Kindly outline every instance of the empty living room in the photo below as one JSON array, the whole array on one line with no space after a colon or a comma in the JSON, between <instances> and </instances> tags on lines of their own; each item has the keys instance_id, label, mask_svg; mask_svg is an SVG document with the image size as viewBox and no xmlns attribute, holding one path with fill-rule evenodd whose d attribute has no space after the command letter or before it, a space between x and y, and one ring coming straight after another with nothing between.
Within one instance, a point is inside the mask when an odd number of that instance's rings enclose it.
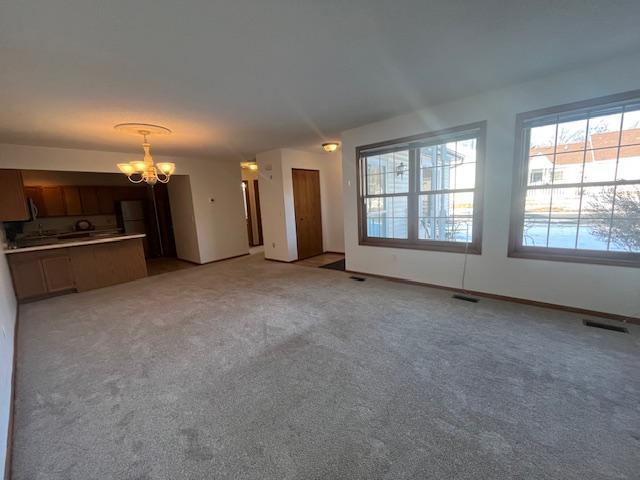
<instances>
[{"instance_id":1,"label":"empty living room","mask_svg":"<svg viewBox=\"0 0 640 480\"><path fill-rule=\"evenodd\" d=\"M25 0L0 2L0 480L479 479L639 480L640 471L640 3L636 0L183 0Z\"/></svg>"}]
</instances>

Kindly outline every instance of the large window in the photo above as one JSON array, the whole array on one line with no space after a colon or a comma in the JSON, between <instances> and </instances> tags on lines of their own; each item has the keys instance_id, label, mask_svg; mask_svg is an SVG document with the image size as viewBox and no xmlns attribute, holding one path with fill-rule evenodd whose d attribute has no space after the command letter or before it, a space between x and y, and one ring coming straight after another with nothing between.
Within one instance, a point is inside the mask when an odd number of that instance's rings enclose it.
<instances>
[{"instance_id":1,"label":"large window","mask_svg":"<svg viewBox=\"0 0 640 480\"><path fill-rule=\"evenodd\" d=\"M360 244L439 250L458 252L481 253L481 191L480 184L484 150L485 122L461 127L357 148L358 163Z\"/></svg>"},{"instance_id":2,"label":"large window","mask_svg":"<svg viewBox=\"0 0 640 480\"><path fill-rule=\"evenodd\" d=\"M518 141L510 248L510 255L531 258L640 266L640 91L518 115L517 124Z\"/></svg>"}]
</instances>

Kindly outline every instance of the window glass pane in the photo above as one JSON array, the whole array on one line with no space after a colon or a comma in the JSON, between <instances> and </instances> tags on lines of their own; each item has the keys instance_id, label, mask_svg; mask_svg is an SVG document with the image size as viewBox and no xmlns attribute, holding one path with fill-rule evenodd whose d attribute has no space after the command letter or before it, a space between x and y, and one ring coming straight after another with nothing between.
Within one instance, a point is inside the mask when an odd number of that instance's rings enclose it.
<instances>
[{"instance_id":1,"label":"window glass pane","mask_svg":"<svg viewBox=\"0 0 640 480\"><path fill-rule=\"evenodd\" d=\"M583 165L585 155L584 151L578 151L566 153L557 153L555 159L555 167L552 173L549 171L549 175L553 184L572 183L579 183L582 181Z\"/></svg>"},{"instance_id":2,"label":"window glass pane","mask_svg":"<svg viewBox=\"0 0 640 480\"><path fill-rule=\"evenodd\" d=\"M615 201L613 214L614 218L633 218L640 217L640 185L618 185L616 189ZM611 192L614 189L610 188Z\"/></svg>"},{"instance_id":3,"label":"window glass pane","mask_svg":"<svg viewBox=\"0 0 640 480\"><path fill-rule=\"evenodd\" d=\"M552 155L555 149L556 131L556 124L542 126L531 128L530 131L530 156L539 155Z\"/></svg>"},{"instance_id":4,"label":"window glass pane","mask_svg":"<svg viewBox=\"0 0 640 480\"><path fill-rule=\"evenodd\" d=\"M527 246L546 247L549 224L548 216L533 215L529 216L525 216L522 241L522 244Z\"/></svg>"},{"instance_id":5,"label":"window glass pane","mask_svg":"<svg viewBox=\"0 0 640 480\"><path fill-rule=\"evenodd\" d=\"M620 149L616 176L617 180L636 180L640 179L640 144L638 145L621 147Z\"/></svg>"},{"instance_id":6,"label":"window glass pane","mask_svg":"<svg viewBox=\"0 0 640 480\"><path fill-rule=\"evenodd\" d=\"M543 188L545 189L531 189L527 191L525 205L525 215L532 217L541 215L546 218L549 214L551 202L551 189Z\"/></svg>"},{"instance_id":7,"label":"window glass pane","mask_svg":"<svg viewBox=\"0 0 640 480\"><path fill-rule=\"evenodd\" d=\"M613 187L599 187L584 187L583 192L580 217L581 215L581 222L586 221L590 218L610 218L613 205Z\"/></svg>"},{"instance_id":8,"label":"window glass pane","mask_svg":"<svg viewBox=\"0 0 640 480\"><path fill-rule=\"evenodd\" d=\"M477 141L473 139L420 148L420 191L448 190L452 189L475 188L475 168Z\"/></svg>"},{"instance_id":9,"label":"window glass pane","mask_svg":"<svg viewBox=\"0 0 640 480\"><path fill-rule=\"evenodd\" d=\"M453 205L454 211L453 213L455 217L464 216L473 216L474 198L474 192L461 192L453 194Z\"/></svg>"},{"instance_id":10,"label":"window glass pane","mask_svg":"<svg viewBox=\"0 0 640 480\"><path fill-rule=\"evenodd\" d=\"M585 155L584 178L584 182L594 182L613 181L615 178L616 165L618 153L618 148L605 148L607 149L591 150L587 150Z\"/></svg>"},{"instance_id":11,"label":"window glass pane","mask_svg":"<svg viewBox=\"0 0 640 480\"><path fill-rule=\"evenodd\" d=\"M640 109L636 108L635 110L629 110L625 111L623 120L622 145L640 144Z\"/></svg>"},{"instance_id":12,"label":"window glass pane","mask_svg":"<svg viewBox=\"0 0 640 480\"><path fill-rule=\"evenodd\" d=\"M420 195L418 206L419 227L418 238L421 239L445 241L448 240L447 226L448 222L453 220L453 206L454 194L431 194L429 195ZM449 232L452 230L450 226Z\"/></svg>"},{"instance_id":13,"label":"window glass pane","mask_svg":"<svg viewBox=\"0 0 640 480\"><path fill-rule=\"evenodd\" d=\"M587 217L581 217L579 226L577 248L582 249L607 251L607 241L609 233L610 217L597 218L592 216Z\"/></svg>"},{"instance_id":14,"label":"window glass pane","mask_svg":"<svg viewBox=\"0 0 640 480\"><path fill-rule=\"evenodd\" d=\"M587 132L587 119L579 120L559 123L558 128L556 144L556 153L563 153L572 151L583 150L585 147L585 143Z\"/></svg>"},{"instance_id":15,"label":"window glass pane","mask_svg":"<svg viewBox=\"0 0 640 480\"><path fill-rule=\"evenodd\" d=\"M554 188L552 192L552 199L551 212L552 216L557 218L563 215L569 217L577 217L580 209L580 204L581 188Z\"/></svg>"},{"instance_id":16,"label":"window glass pane","mask_svg":"<svg viewBox=\"0 0 640 480\"><path fill-rule=\"evenodd\" d=\"M385 179L384 175L380 174L375 174L373 175L367 175L366 179L367 183L367 195L377 195L385 193Z\"/></svg>"},{"instance_id":17,"label":"window glass pane","mask_svg":"<svg viewBox=\"0 0 640 480\"><path fill-rule=\"evenodd\" d=\"M375 175L380 174L380 160L379 156L375 155L376 156L370 156L365 159L366 163L366 175Z\"/></svg>"},{"instance_id":18,"label":"window glass pane","mask_svg":"<svg viewBox=\"0 0 640 480\"><path fill-rule=\"evenodd\" d=\"M622 118L622 113L613 114L593 117L589 120L589 129L586 149L596 149L612 147L617 147L619 141Z\"/></svg>"},{"instance_id":19,"label":"window glass pane","mask_svg":"<svg viewBox=\"0 0 640 480\"><path fill-rule=\"evenodd\" d=\"M367 195L375 195L399 193L407 193L409 182L409 171L408 150L367 157L366 167Z\"/></svg>"},{"instance_id":20,"label":"window glass pane","mask_svg":"<svg viewBox=\"0 0 640 480\"><path fill-rule=\"evenodd\" d=\"M611 234L609 246L609 251L640 252L640 217L630 217L626 218L614 218L611 225Z\"/></svg>"},{"instance_id":21,"label":"window glass pane","mask_svg":"<svg viewBox=\"0 0 640 480\"><path fill-rule=\"evenodd\" d=\"M366 203L367 231L367 236L375 238L393 238L404 239L408 238L408 222L407 197L379 197L367 199Z\"/></svg>"},{"instance_id":22,"label":"window glass pane","mask_svg":"<svg viewBox=\"0 0 640 480\"><path fill-rule=\"evenodd\" d=\"M552 215L549 225L549 230L548 247L557 248L575 248L578 223L578 218L553 217Z\"/></svg>"},{"instance_id":23,"label":"window glass pane","mask_svg":"<svg viewBox=\"0 0 640 480\"><path fill-rule=\"evenodd\" d=\"M554 156L552 152L548 155L538 155L530 157L528 163L528 185L539 185L550 184L552 180L551 173L553 169Z\"/></svg>"}]
</instances>

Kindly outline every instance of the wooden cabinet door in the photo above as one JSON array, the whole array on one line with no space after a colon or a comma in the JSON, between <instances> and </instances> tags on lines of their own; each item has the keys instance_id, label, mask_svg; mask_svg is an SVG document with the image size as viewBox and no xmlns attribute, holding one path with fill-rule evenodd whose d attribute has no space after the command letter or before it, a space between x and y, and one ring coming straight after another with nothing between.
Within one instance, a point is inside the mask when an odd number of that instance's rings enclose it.
<instances>
[{"instance_id":1,"label":"wooden cabinet door","mask_svg":"<svg viewBox=\"0 0 640 480\"><path fill-rule=\"evenodd\" d=\"M113 187L97 187L98 210L100 214L111 214L115 213L114 198L114 191Z\"/></svg>"},{"instance_id":2,"label":"wooden cabinet door","mask_svg":"<svg viewBox=\"0 0 640 480\"><path fill-rule=\"evenodd\" d=\"M320 179L318 170L292 169L292 174L294 205L296 225L297 241L298 259L302 259L318 255L323 253L321 206Z\"/></svg>"},{"instance_id":3,"label":"wooden cabinet door","mask_svg":"<svg viewBox=\"0 0 640 480\"><path fill-rule=\"evenodd\" d=\"M40 216L45 217L49 217L62 216L66 215L65 203L61 187L41 187L42 203L42 211L40 212Z\"/></svg>"},{"instance_id":4,"label":"wooden cabinet door","mask_svg":"<svg viewBox=\"0 0 640 480\"><path fill-rule=\"evenodd\" d=\"M44 203L43 201L42 188L38 186L29 186L24 188L25 197L28 199L31 199L36 209L36 217L45 217L46 213Z\"/></svg>"},{"instance_id":5,"label":"wooden cabinet door","mask_svg":"<svg viewBox=\"0 0 640 480\"><path fill-rule=\"evenodd\" d=\"M0 221L21 221L30 219L30 215L26 200L24 193L24 189L21 172L18 170L1 169L0 172Z\"/></svg>"},{"instance_id":6,"label":"wooden cabinet door","mask_svg":"<svg viewBox=\"0 0 640 480\"><path fill-rule=\"evenodd\" d=\"M29 256L22 258L8 255L16 295L19 300L35 297L42 296L47 293L47 288L40 260L37 256Z\"/></svg>"},{"instance_id":7,"label":"wooden cabinet door","mask_svg":"<svg viewBox=\"0 0 640 480\"><path fill-rule=\"evenodd\" d=\"M79 187L67 186L62 188L62 190L66 215L82 215L83 213Z\"/></svg>"},{"instance_id":8,"label":"wooden cabinet door","mask_svg":"<svg viewBox=\"0 0 640 480\"><path fill-rule=\"evenodd\" d=\"M85 215L95 215L100 214L99 201L98 196L97 187L79 187L80 198L81 202L82 212Z\"/></svg>"},{"instance_id":9,"label":"wooden cabinet door","mask_svg":"<svg viewBox=\"0 0 640 480\"><path fill-rule=\"evenodd\" d=\"M73 289L75 285L73 274L69 257L66 254L62 255L58 255L46 256L41 259L41 263L48 294Z\"/></svg>"}]
</instances>

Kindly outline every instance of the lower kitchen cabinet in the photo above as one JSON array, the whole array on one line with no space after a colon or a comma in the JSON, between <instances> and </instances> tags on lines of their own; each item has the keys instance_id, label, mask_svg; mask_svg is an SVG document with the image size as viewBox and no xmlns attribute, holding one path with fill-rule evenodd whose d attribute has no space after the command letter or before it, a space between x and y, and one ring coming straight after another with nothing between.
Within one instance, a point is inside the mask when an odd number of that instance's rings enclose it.
<instances>
[{"instance_id":1,"label":"lower kitchen cabinet","mask_svg":"<svg viewBox=\"0 0 640 480\"><path fill-rule=\"evenodd\" d=\"M119 241L75 246L71 247L21 253L17 252L7 255L16 294L19 300L28 300L59 293L75 291L80 292L131 281L148 276L141 237Z\"/></svg>"},{"instance_id":2,"label":"lower kitchen cabinet","mask_svg":"<svg viewBox=\"0 0 640 480\"><path fill-rule=\"evenodd\" d=\"M49 294L73 290L75 285L69 256L63 251L56 250L45 252L30 252L22 254L10 255L8 258L17 297L21 300L45 296Z\"/></svg>"}]
</instances>

